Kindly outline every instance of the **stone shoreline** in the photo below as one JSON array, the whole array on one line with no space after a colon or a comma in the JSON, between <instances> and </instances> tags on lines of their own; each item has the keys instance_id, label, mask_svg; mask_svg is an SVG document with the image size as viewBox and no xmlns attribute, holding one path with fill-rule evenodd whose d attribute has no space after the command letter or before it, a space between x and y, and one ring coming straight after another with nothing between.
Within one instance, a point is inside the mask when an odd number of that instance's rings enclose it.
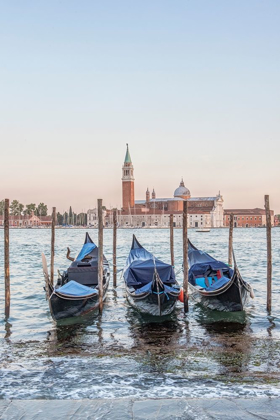
<instances>
[{"instance_id":1,"label":"stone shoreline","mask_svg":"<svg viewBox=\"0 0 280 420\"><path fill-rule=\"evenodd\" d=\"M89 419L100 420L106 419L121 420L150 420L154 419L161 420L193 420L191 419L202 420L212 419L219 420L233 420L280 419L280 398L260 397L258 398L229 398L169 399L148 399L136 400L131 398L127 399L63 400L0 400L0 420L43 420L47 419L56 420L85 420Z\"/></svg>"}]
</instances>

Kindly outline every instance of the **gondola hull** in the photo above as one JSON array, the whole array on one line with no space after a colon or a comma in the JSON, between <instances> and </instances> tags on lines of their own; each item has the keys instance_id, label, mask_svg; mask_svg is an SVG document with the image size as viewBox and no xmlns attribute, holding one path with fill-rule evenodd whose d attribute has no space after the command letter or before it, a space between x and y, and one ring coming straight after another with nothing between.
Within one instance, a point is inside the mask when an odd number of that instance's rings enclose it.
<instances>
[{"instance_id":1,"label":"gondola hull","mask_svg":"<svg viewBox=\"0 0 280 420\"><path fill-rule=\"evenodd\" d=\"M249 299L250 293L250 286L246 283L235 273L233 277L229 283L223 290L219 290L214 292L208 292L204 290L200 290L196 287L189 283L190 292L190 296L195 302L200 304L210 309L222 311L231 312L243 311Z\"/></svg>"},{"instance_id":2,"label":"gondola hull","mask_svg":"<svg viewBox=\"0 0 280 420\"><path fill-rule=\"evenodd\" d=\"M234 312L243 311L248 301L250 296L253 297L253 291L249 283L245 282L242 278L239 271L233 253L234 261L234 270L230 268L227 264L217 260L205 252L199 250L188 240L189 278L189 283L190 297L195 301L210 309L229 312Z\"/></svg>"},{"instance_id":3,"label":"gondola hull","mask_svg":"<svg viewBox=\"0 0 280 420\"><path fill-rule=\"evenodd\" d=\"M171 314L174 310L180 291L178 288L178 293L171 294L169 293L158 295L151 292L136 296L135 294L130 292L129 288L126 287L127 299L131 306L132 306L140 312L144 314L155 316L162 316Z\"/></svg>"},{"instance_id":4,"label":"gondola hull","mask_svg":"<svg viewBox=\"0 0 280 420\"><path fill-rule=\"evenodd\" d=\"M123 275L128 303L143 314L155 316L162 316L169 315L174 309L180 293L180 288L175 276L174 267L156 258L141 245L133 234L132 246L123 271Z\"/></svg>"},{"instance_id":5,"label":"gondola hull","mask_svg":"<svg viewBox=\"0 0 280 420\"><path fill-rule=\"evenodd\" d=\"M61 297L59 293L54 293L53 287L49 284L45 286L49 288L48 289L47 297L49 301L49 305L51 314L54 320L56 321L67 318L83 316L87 314L96 312L99 308L99 294L97 293L92 296L88 298L84 297L80 298L75 297L70 297L66 298L65 296ZM104 285L103 292L103 302L106 298L106 295L109 283L109 277Z\"/></svg>"},{"instance_id":6,"label":"gondola hull","mask_svg":"<svg viewBox=\"0 0 280 420\"><path fill-rule=\"evenodd\" d=\"M49 277L46 256L42 254L43 271L45 280L45 285L46 297L49 303L50 311L53 318L56 321L68 318L80 317L98 310L99 308L99 299L98 256L98 248L91 239L88 233L86 233L85 242L79 254L75 259L70 257L70 249L68 248L67 258L73 262L66 270L59 274L55 287ZM110 278L110 273L108 261L103 254L103 270L102 299L105 300Z\"/></svg>"}]
</instances>

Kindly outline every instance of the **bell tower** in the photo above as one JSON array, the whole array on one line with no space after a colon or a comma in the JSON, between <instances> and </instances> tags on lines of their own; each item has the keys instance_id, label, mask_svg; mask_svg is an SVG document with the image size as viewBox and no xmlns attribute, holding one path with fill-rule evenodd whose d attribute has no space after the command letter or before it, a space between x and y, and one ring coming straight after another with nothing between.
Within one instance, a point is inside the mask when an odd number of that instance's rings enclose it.
<instances>
[{"instance_id":1,"label":"bell tower","mask_svg":"<svg viewBox=\"0 0 280 420\"><path fill-rule=\"evenodd\" d=\"M148 188L147 187L146 196L146 202L147 204L150 200L150 192Z\"/></svg>"},{"instance_id":2,"label":"bell tower","mask_svg":"<svg viewBox=\"0 0 280 420\"><path fill-rule=\"evenodd\" d=\"M135 203L134 192L134 176L133 172L134 170L131 159L129 151L128 144L126 144L127 147L126 154L124 162L122 169L122 205L123 209L128 210L126 209L134 208Z\"/></svg>"}]
</instances>

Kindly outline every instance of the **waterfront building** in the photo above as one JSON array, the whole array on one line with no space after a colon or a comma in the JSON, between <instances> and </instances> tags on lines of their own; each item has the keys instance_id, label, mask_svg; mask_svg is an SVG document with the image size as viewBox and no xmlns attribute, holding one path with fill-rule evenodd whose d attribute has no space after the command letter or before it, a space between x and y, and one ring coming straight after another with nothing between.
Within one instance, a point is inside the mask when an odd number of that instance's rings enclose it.
<instances>
[{"instance_id":1,"label":"waterfront building","mask_svg":"<svg viewBox=\"0 0 280 420\"><path fill-rule=\"evenodd\" d=\"M87 224L92 227L98 227L98 209L96 208L92 209L89 209L87 212ZM103 209L102 212L103 219L103 223L104 225L108 225L108 223L106 224L105 218L107 213L105 209Z\"/></svg>"},{"instance_id":2,"label":"waterfront building","mask_svg":"<svg viewBox=\"0 0 280 420\"><path fill-rule=\"evenodd\" d=\"M259 208L253 209L224 209L224 226L229 226L230 214L234 214L234 227L241 227L245 228L252 227L266 227L266 210ZM274 212L275 211L271 210L271 225L274 226Z\"/></svg>"},{"instance_id":3,"label":"waterfront building","mask_svg":"<svg viewBox=\"0 0 280 420\"><path fill-rule=\"evenodd\" d=\"M14 227L50 227L52 223L52 217L50 216L35 216L33 211L31 215L20 215L16 216L12 215L9 216L9 226ZM4 216L0 216L0 226L4 226Z\"/></svg>"},{"instance_id":4,"label":"waterfront building","mask_svg":"<svg viewBox=\"0 0 280 420\"><path fill-rule=\"evenodd\" d=\"M223 227L223 198L220 193L215 196L209 197L192 197L189 189L185 187L183 178L174 192L173 197L167 198L157 198L154 187L151 195L148 187L146 191L145 199L141 200L135 200L134 191L134 170L129 149L127 144L126 153L124 163L122 167L122 209L118 211L118 227L169 227L169 215L174 214L174 227L182 227L183 221L182 213L184 201L188 200L188 227L200 228ZM111 211L109 210L105 219L105 226L111 226Z\"/></svg>"}]
</instances>

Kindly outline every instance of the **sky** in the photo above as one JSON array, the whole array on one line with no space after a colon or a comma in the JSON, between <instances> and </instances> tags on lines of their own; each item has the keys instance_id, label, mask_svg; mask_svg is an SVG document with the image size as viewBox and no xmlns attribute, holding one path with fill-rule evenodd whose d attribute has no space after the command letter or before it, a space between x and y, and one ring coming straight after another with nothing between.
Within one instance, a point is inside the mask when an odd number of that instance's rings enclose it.
<instances>
[{"instance_id":1,"label":"sky","mask_svg":"<svg viewBox=\"0 0 280 420\"><path fill-rule=\"evenodd\" d=\"M220 191L224 199L224 208L264 208L264 194L270 194L270 208L280 214L280 171L279 167L280 145L280 2L276 0L211 0L102 0L0 1L0 198L19 199L23 204L43 202L61 212L72 208L77 212L96 207L99 197L108 208L122 205L121 177L127 142L134 166L136 199L144 199L147 187L154 188L158 197L172 197L182 177L192 196L215 196Z\"/></svg>"}]
</instances>

